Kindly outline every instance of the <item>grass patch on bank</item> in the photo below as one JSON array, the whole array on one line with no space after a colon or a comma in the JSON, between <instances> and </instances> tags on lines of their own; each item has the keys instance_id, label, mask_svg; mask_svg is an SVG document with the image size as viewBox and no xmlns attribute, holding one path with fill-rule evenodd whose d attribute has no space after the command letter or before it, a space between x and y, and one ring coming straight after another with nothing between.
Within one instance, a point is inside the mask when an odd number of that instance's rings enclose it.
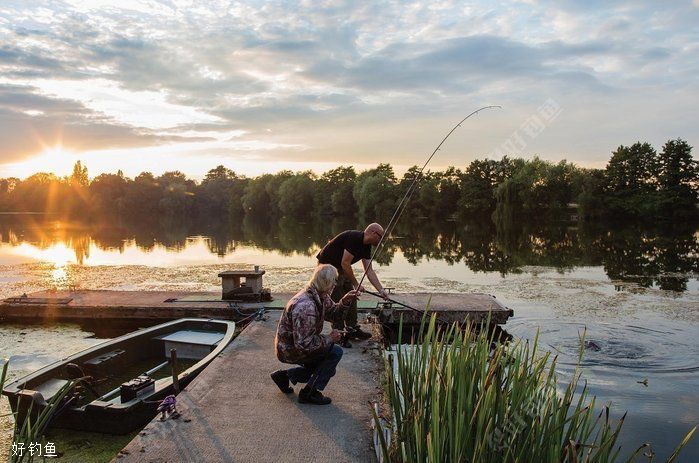
<instances>
[{"instance_id":1,"label":"grass patch on bank","mask_svg":"<svg viewBox=\"0 0 699 463\"><path fill-rule=\"evenodd\" d=\"M621 449L617 442L626 414L618 420L611 419L608 406L597 407L596 398L589 395L586 383L581 380L581 370L577 368L570 382L562 389L557 389L556 358L538 348L538 338L531 342L521 340L509 343L497 343L490 331L470 325L463 329L453 325L444 329L438 327L434 315L429 322L424 321L419 342L397 346L397 350L386 355L386 397L391 418L387 422L374 413L375 424L391 430L388 434L379 432L378 436L384 461L399 462L611 462L622 461ZM682 447L693 437L696 427L687 434L667 461L674 463ZM643 453L648 444L643 444L623 460L628 461Z\"/></svg>"}]
</instances>

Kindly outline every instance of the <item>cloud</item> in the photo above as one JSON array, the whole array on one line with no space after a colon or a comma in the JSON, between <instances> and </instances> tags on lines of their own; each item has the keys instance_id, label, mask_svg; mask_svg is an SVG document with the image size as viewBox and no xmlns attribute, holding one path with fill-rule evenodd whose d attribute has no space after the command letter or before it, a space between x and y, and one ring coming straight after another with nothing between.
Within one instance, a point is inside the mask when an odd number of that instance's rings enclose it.
<instances>
[{"instance_id":1,"label":"cloud","mask_svg":"<svg viewBox=\"0 0 699 463\"><path fill-rule=\"evenodd\" d=\"M66 118L45 115L35 116L0 109L0 136L3 140L0 150L0 157L4 163L15 162L41 152L50 147L60 145L75 150L83 150L110 147L127 147L153 145L163 141L153 134L143 133L127 126L122 126L96 121L89 124L71 123L66 123Z\"/></svg>"},{"instance_id":2,"label":"cloud","mask_svg":"<svg viewBox=\"0 0 699 463\"><path fill-rule=\"evenodd\" d=\"M165 129L187 123L210 123L217 122L218 118L202 111L195 107L179 105L168 102L166 96L163 92L151 91L131 91L121 88L114 82L103 79L71 80L62 80L58 81L41 79L32 82L41 94L78 102L93 112L101 114L117 123L137 127L151 129Z\"/></svg>"},{"instance_id":3,"label":"cloud","mask_svg":"<svg viewBox=\"0 0 699 463\"><path fill-rule=\"evenodd\" d=\"M0 106L6 109L12 109L16 111L31 110L36 110L44 112L51 112L57 115L70 115L85 112L86 108L78 102L70 99L55 98L39 94L37 88L29 85L9 84L0 83Z\"/></svg>"},{"instance_id":4,"label":"cloud","mask_svg":"<svg viewBox=\"0 0 699 463\"><path fill-rule=\"evenodd\" d=\"M58 98L49 94L42 94L39 88L25 85L9 85L0 83L0 151L0 158L5 162L15 162L53 146L60 145L73 150L83 150L103 148L147 146L182 141L196 141L213 140L213 137L202 137L197 134L158 133L150 129L116 121L103 112L98 112L89 108L76 99Z\"/></svg>"},{"instance_id":5,"label":"cloud","mask_svg":"<svg viewBox=\"0 0 699 463\"><path fill-rule=\"evenodd\" d=\"M652 94L653 110L633 113L623 120L640 129L657 124L652 136L693 136L676 132L691 115L680 111L657 122L652 113L696 104L699 39L694 31L699 11L687 2L671 1L665 3L510 1L495 5L485 2L464 3L459 1L378 3L341 1L276 3L192 1L105 2L101 0L56 2L40 0L33 2L7 1L0 8L0 135L10 141L0 149L0 164L39 151L42 140L60 131L65 142L94 150L138 146L170 146L176 142L192 153L259 152L268 159L300 156L294 146L304 146L303 159L353 156L366 163L378 153L397 162L410 162L414 152L431 143L431 135L419 129L428 123L440 126L480 103L502 103L509 109L481 134L492 138L505 137L548 97L568 107L559 128L551 127L535 146L539 154L589 160L619 143L613 132L579 144L573 140L590 135L583 129L591 102L609 105L612 116L597 115L602 126L615 126L623 113L644 105L642 100ZM502 141L477 139L456 148L485 153ZM559 140L572 140L570 150L563 154ZM391 133L383 127L399 120ZM24 140L17 132L35 134ZM225 139L214 134L240 134ZM197 149L186 143L197 140Z\"/></svg>"}]
</instances>

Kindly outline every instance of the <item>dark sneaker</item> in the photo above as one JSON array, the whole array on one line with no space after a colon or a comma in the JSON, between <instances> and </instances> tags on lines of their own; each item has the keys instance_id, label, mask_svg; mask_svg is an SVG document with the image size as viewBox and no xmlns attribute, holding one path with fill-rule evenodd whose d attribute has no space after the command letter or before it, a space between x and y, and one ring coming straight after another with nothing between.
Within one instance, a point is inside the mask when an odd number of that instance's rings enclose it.
<instances>
[{"instance_id":1,"label":"dark sneaker","mask_svg":"<svg viewBox=\"0 0 699 463\"><path fill-rule=\"evenodd\" d=\"M299 393L298 399L299 403L304 403L316 405L326 405L331 403L331 399L329 397L325 397L320 391L313 389L309 389L305 386Z\"/></svg>"},{"instance_id":2,"label":"dark sneaker","mask_svg":"<svg viewBox=\"0 0 699 463\"><path fill-rule=\"evenodd\" d=\"M290 385L288 375L286 370L278 370L270 374L272 379L282 392L286 394L293 393L293 389Z\"/></svg>"},{"instance_id":3,"label":"dark sneaker","mask_svg":"<svg viewBox=\"0 0 699 463\"><path fill-rule=\"evenodd\" d=\"M345 336L339 343L340 346L344 348L352 348L352 345L348 338L348 337Z\"/></svg>"},{"instance_id":4,"label":"dark sneaker","mask_svg":"<svg viewBox=\"0 0 699 463\"><path fill-rule=\"evenodd\" d=\"M368 339L372 337L372 334L368 332L361 330L358 326L356 327L351 327L347 329L347 336L352 339L363 340Z\"/></svg>"}]
</instances>

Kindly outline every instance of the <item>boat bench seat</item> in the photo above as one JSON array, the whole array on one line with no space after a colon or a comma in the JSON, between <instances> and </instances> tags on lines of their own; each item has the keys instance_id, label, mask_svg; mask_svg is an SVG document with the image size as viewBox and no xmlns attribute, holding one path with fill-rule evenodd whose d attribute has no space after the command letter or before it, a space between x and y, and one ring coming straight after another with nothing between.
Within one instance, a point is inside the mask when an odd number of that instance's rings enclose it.
<instances>
[{"instance_id":1,"label":"boat bench seat","mask_svg":"<svg viewBox=\"0 0 699 463\"><path fill-rule=\"evenodd\" d=\"M52 378L43 383L33 388L33 389L41 394L44 400L48 401L62 389L66 385L70 382L66 379Z\"/></svg>"},{"instance_id":2,"label":"boat bench seat","mask_svg":"<svg viewBox=\"0 0 699 463\"><path fill-rule=\"evenodd\" d=\"M193 330L182 330L157 337L154 339L164 341L164 354L167 358L171 349L175 349L177 353L177 358L198 360L203 358L211 352L224 336L224 332L208 332Z\"/></svg>"}]
</instances>

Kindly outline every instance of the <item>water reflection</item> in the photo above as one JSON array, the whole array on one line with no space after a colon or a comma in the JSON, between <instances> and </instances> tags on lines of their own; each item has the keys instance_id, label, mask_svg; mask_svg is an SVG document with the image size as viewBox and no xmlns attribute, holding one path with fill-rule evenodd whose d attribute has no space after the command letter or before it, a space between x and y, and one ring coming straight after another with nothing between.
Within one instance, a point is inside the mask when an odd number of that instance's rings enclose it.
<instances>
[{"instance_id":1,"label":"water reflection","mask_svg":"<svg viewBox=\"0 0 699 463\"><path fill-rule=\"evenodd\" d=\"M699 273L699 243L695 227L685 224L677 224L670 228L632 225L622 228L529 222L494 223L489 219L466 222L441 222L413 219L399 224L389 243L376 260L381 264L390 264L398 250L413 265L432 260L444 261L449 264L464 264L473 272L496 272L502 275L521 272L528 267L551 267L561 272L582 266L600 266L619 289L627 288L629 283L644 288L653 287L676 292L687 291L687 283ZM212 221L207 223L169 220L133 223L120 222L86 225L32 217L5 217L0 220L0 242L3 246L3 261L11 254L55 264L54 280L65 278L64 266L68 263L96 265L101 263L99 252L139 254L147 266L150 253L178 254L182 257L197 258L200 263L214 263L239 252L242 248L276 252L284 256L313 256L329 237L345 229L360 227L356 222L329 218L302 223L285 217L276 222L247 216L241 221Z\"/></svg>"}]
</instances>

